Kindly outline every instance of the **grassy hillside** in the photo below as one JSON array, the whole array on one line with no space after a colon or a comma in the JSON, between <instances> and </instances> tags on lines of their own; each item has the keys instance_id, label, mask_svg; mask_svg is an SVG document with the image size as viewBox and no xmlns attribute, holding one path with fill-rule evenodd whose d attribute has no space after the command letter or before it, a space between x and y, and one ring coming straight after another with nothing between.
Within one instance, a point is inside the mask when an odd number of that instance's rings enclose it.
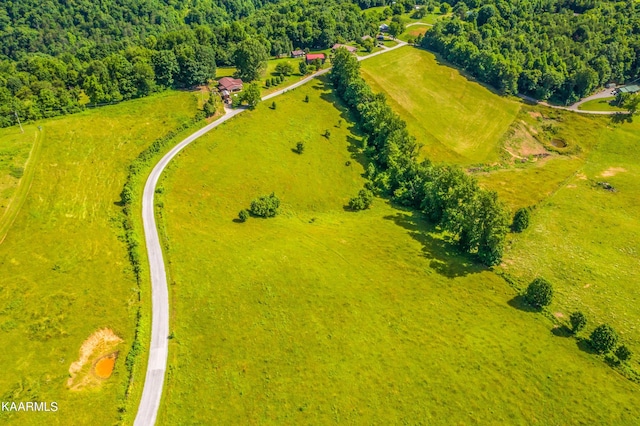
<instances>
[{"instance_id":1,"label":"grassy hillside","mask_svg":"<svg viewBox=\"0 0 640 426\"><path fill-rule=\"evenodd\" d=\"M558 295L552 309L567 314L576 309L583 310L592 321L591 328L602 322L608 322L621 333L625 343L631 343L636 354L640 352L640 313L637 284L640 280L640 221L637 214L640 208L640 155L638 151L640 140L640 123L613 125L605 118L592 119L592 138L598 142L586 157L586 162L562 184L560 188L538 206L534 213L530 229L514 238L512 247L507 253L504 269L514 276L527 281L535 275L543 275L555 283ZM604 189L598 182L605 182L613 186L613 191Z\"/></svg>"},{"instance_id":2,"label":"grassy hillside","mask_svg":"<svg viewBox=\"0 0 640 426\"><path fill-rule=\"evenodd\" d=\"M9 147L13 143L26 145L34 140L38 126L42 126L42 146L38 161L28 166L33 168L33 180L24 204L0 248L0 340L4 343L0 361L4 367L0 380L0 393L3 401L57 401L60 409L55 413L0 413L0 422L18 424L113 424L119 416L117 411L126 376L124 360L132 342L138 294L124 244L119 238L121 231L117 216L122 208L118 204L129 164L152 141L195 115L197 101L192 93L168 92L161 95L86 112L67 117L39 122L25 127L24 136L14 128L1 129L0 146ZM70 365L79 358L80 347L91 334L102 328L110 328L124 341L115 348L120 351L113 376L94 389L71 391L66 387ZM86 365L83 374L91 367Z\"/></svg>"},{"instance_id":3,"label":"grassy hillside","mask_svg":"<svg viewBox=\"0 0 640 426\"><path fill-rule=\"evenodd\" d=\"M501 155L499 144L500 139L512 123L520 107L519 103L494 95L491 91L479 84L468 80L455 69L440 63L432 53L415 48L406 47L371 59L362 63L363 76L376 92L382 92L386 94L392 107L407 123L410 131L424 146L422 153L426 157L443 161L468 164L496 161Z\"/></svg>"},{"instance_id":4,"label":"grassy hillside","mask_svg":"<svg viewBox=\"0 0 640 426\"><path fill-rule=\"evenodd\" d=\"M194 423L236 424L417 423L488 423L513 424L632 423L640 414L637 386L622 378L598 359L577 349L575 340L554 336L549 319L512 307L515 294L502 279L456 255L438 232L416 214L396 209L379 199L370 211L353 213L342 208L361 186L363 167L350 153L359 138L327 89L317 82L278 98L276 111L262 105L209 133L181 155L162 182L161 208L171 270L172 333L168 382L159 422L173 425L188 417ZM254 197L275 191L284 205L278 218L237 223L233 219ZM307 146L302 156L291 152L298 140ZM319 136L329 127L330 141ZM301 101L308 93L310 104Z\"/></svg>"}]
</instances>

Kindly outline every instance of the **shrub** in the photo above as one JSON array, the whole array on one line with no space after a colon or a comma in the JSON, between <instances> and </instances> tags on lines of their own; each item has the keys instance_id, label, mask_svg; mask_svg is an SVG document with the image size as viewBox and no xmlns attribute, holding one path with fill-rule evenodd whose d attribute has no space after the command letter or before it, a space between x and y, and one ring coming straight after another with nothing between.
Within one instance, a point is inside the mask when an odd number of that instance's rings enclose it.
<instances>
[{"instance_id":1,"label":"shrub","mask_svg":"<svg viewBox=\"0 0 640 426\"><path fill-rule=\"evenodd\" d=\"M530 219L530 210L527 208L521 208L516 211L514 216L512 226L512 230L519 233L526 229L529 225Z\"/></svg>"},{"instance_id":2,"label":"shrub","mask_svg":"<svg viewBox=\"0 0 640 426\"><path fill-rule=\"evenodd\" d=\"M265 83L265 87L270 88L271 86L271 80L269 79L267 79Z\"/></svg>"},{"instance_id":3,"label":"shrub","mask_svg":"<svg viewBox=\"0 0 640 426\"><path fill-rule=\"evenodd\" d=\"M623 362L628 360L632 357L632 352L629 350L627 346L623 345L621 345L616 349L615 354L618 359Z\"/></svg>"},{"instance_id":4,"label":"shrub","mask_svg":"<svg viewBox=\"0 0 640 426\"><path fill-rule=\"evenodd\" d=\"M271 109L274 110L276 109L276 104L274 100L271 105Z\"/></svg>"},{"instance_id":5,"label":"shrub","mask_svg":"<svg viewBox=\"0 0 640 426\"><path fill-rule=\"evenodd\" d=\"M309 97L307 94L304 99L304 102L309 103Z\"/></svg>"},{"instance_id":6,"label":"shrub","mask_svg":"<svg viewBox=\"0 0 640 426\"><path fill-rule=\"evenodd\" d=\"M268 196L262 196L252 201L250 209L251 213L257 216L265 218L275 217L278 213L280 202L277 196L273 193Z\"/></svg>"},{"instance_id":7,"label":"shrub","mask_svg":"<svg viewBox=\"0 0 640 426\"><path fill-rule=\"evenodd\" d=\"M301 154L304 152L304 147L305 149L304 143L300 142L299 141L296 145L296 150L295 148L296 153Z\"/></svg>"},{"instance_id":8,"label":"shrub","mask_svg":"<svg viewBox=\"0 0 640 426\"><path fill-rule=\"evenodd\" d=\"M244 209L240 211L238 215L239 220L244 223L245 222L249 219L249 214L248 210Z\"/></svg>"},{"instance_id":9,"label":"shrub","mask_svg":"<svg viewBox=\"0 0 640 426\"><path fill-rule=\"evenodd\" d=\"M357 211L367 209L372 205L373 199L373 194L370 190L366 189L361 189L356 197L351 198L348 204L349 208L353 211Z\"/></svg>"},{"instance_id":10,"label":"shrub","mask_svg":"<svg viewBox=\"0 0 640 426\"><path fill-rule=\"evenodd\" d=\"M607 324L603 324L599 326L591 333L590 340L591 345L596 352L601 353L606 353L611 351L615 346L618 340L618 336L614 329Z\"/></svg>"},{"instance_id":11,"label":"shrub","mask_svg":"<svg viewBox=\"0 0 640 426\"><path fill-rule=\"evenodd\" d=\"M582 330L586 325L587 321L586 317L582 312L578 311L577 311L570 314L570 321L572 329L572 332L575 334Z\"/></svg>"},{"instance_id":12,"label":"shrub","mask_svg":"<svg viewBox=\"0 0 640 426\"><path fill-rule=\"evenodd\" d=\"M544 278L538 277L531 282L528 287L525 294L525 298L528 303L533 306L540 309L550 304L553 296L553 289L551 284L546 280Z\"/></svg>"},{"instance_id":13,"label":"shrub","mask_svg":"<svg viewBox=\"0 0 640 426\"><path fill-rule=\"evenodd\" d=\"M331 134L329 130L327 129L326 129L323 135L325 138L329 139Z\"/></svg>"}]
</instances>

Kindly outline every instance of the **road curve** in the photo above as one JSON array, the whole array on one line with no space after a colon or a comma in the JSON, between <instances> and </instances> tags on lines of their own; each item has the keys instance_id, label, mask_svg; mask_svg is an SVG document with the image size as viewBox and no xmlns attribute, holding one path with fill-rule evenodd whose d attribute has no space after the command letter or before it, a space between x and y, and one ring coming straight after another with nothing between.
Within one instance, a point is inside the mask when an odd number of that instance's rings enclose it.
<instances>
[{"instance_id":1,"label":"road curve","mask_svg":"<svg viewBox=\"0 0 640 426\"><path fill-rule=\"evenodd\" d=\"M188 145L211 130L246 110L247 109L227 109L225 115L185 138L166 154L162 158L154 167L145 184L142 202L142 215L145 239L150 269L152 309L151 338L147 370L141 399L134 423L135 426L151 426L155 424L161 400L166 370L168 354L169 319L169 305L168 290L165 266L154 214L154 198L156 186L162 173L173 158ZM292 85L263 97L262 101L268 100L305 84L313 79L330 71L330 67L307 77ZM404 46L407 43L402 42L398 45L358 59L363 60Z\"/></svg>"}]
</instances>

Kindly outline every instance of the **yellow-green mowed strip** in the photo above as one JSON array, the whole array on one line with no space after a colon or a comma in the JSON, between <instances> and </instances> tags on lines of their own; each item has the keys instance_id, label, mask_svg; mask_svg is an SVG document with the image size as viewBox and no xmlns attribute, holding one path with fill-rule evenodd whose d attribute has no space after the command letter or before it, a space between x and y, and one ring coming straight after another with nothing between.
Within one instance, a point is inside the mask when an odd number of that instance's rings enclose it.
<instances>
[{"instance_id":1,"label":"yellow-green mowed strip","mask_svg":"<svg viewBox=\"0 0 640 426\"><path fill-rule=\"evenodd\" d=\"M197 99L193 94L184 92L167 92L147 98L26 125L24 137L32 140L38 126L42 126L44 135L38 161L28 165L25 174L34 173L31 188L0 249L0 342L3 348L0 355L3 372L0 376L0 400L5 401L56 401L59 408L56 413L0 412L0 422L18 424L112 424L117 422L126 378L125 357L132 343L136 311L139 307L137 286L129 263L118 216L121 208L117 203L127 175L127 167L135 157L151 143L182 123L192 119L197 111ZM66 386L70 365L78 359L80 346L92 333L101 328L111 328L123 339L113 375L96 389L71 392ZM0 144L17 130L11 129L0 129ZM132 390L136 393L144 381L143 374ZM144 353L138 361L145 362Z\"/></svg>"},{"instance_id":2,"label":"yellow-green mowed strip","mask_svg":"<svg viewBox=\"0 0 640 426\"><path fill-rule=\"evenodd\" d=\"M29 135L25 135L23 131L19 131L16 126L5 132L5 140L0 145L0 149L8 158L2 165L7 166L0 177L2 181L2 205L0 211L0 245L25 201L33 179L35 165L38 161L42 143L42 132L38 130L34 133L30 144ZM29 147L27 161L21 162L21 153Z\"/></svg>"},{"instance_id":3,"label":"yellow-green mowed strip","mask_svg":"<svg viewBox=\"0 0 640 426\"><path fill-rule=\"evenodd\" d=\"M363 76L375 92L385 93L390 105L407 123L409 132L423 144L421 154L426 158L465 165L497 161L502 156L500 141L516 117L521 105L518 101L498 96L484 86L468 79L458 70L440 62L433 53L418 48L404 47L361 63Z\"/></svg>"},{"instance_id":4,"label":"yellow-green mowed strip","mask_svg":"<svg viewBox=\"0 0 640 426\"><path fill-rule=\"evenodd\" d=\"M170 344L169 373L158 423L261 424L326 424L340 422L354 424L536 424L630 424L640 416L638 387L616 373L602 361L579 350L575 340L552 335L553 324L542 315L522 311L509 305L515 294L500 277L460 257L421 216L393 208L379 198L371 210L357 213L345 211L343 206L362 186L363 165L348 152L359 139L347 112L336 106L330 90L317 81L277 98L275 111L263 104L210 132L183 152L161 183L164 193L160 201L171 277L172 340ZM239 210L248 207L253 198L274 191L282 201L282 214L272 219L251 218L245 223L234 222ZM306 144L302 155L291 152L299 140ZM320 136L329 128L330 140Z\"/></svg>"}]
</instances>

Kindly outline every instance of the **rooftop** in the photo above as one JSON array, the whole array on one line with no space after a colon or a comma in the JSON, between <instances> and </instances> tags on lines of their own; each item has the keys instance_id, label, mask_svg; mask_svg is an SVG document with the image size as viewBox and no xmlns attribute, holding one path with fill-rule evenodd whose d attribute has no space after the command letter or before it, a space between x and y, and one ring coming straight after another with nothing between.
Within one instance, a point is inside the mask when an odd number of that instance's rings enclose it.
<instances>
[{"instance_id":1,"label":"rooftop","mask_svg":"<svg viewBox=\"0 0 640 426\"><path fill-rule=\"evenodd\" d=\"M316 53L314 54L307 54L306 56L307 60L322 59L326 58L324 53Z\"/></svg>"},{"instance_id":2,"label":"rooftop","mask_svg":"<svg viewBox=\"0 0 640 426\"><path fill-rule=\"evenodd\" d=\"M622 87L618 89L618 92L623 93L633 93L640 92L640 86L636 85L632 85L628 86Z\"/></svg>"}]
</instances>

